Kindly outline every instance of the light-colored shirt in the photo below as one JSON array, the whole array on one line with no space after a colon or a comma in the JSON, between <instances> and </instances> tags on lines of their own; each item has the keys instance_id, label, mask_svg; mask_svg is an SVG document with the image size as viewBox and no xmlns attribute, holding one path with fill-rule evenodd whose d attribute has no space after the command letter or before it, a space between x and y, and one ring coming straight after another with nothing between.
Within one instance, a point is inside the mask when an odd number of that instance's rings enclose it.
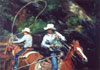
<instances>
[{"instance_id":1,"label":"light-colored shirt","mask_svg":"<svg viewBox=\"0 0 100 70\"><path fill-rule=\"evenodd\" d=\"M49 34L49 33L44 36L42 41L41 46L44 47L49 48L50 46L50 44L47 44L47 42L52 43L56 37L57 34L62 41L66 41L65 37L61 34L58 32L56 30L53 34Z\"/></svg>"},{"instance_id":2,"label":"light-colored shirt","mask_svg":"<svg viewBox=\"0 0 100 70\"><path fill-rule=\"evenodd\" d=\"M12 43L18 43L25 42L24 47L25 48L32 47L32 40L33 42L32 37L30 34L26 34L20 39L17 40L19 41L15 41Z\"/></svg>"}]
</instances>

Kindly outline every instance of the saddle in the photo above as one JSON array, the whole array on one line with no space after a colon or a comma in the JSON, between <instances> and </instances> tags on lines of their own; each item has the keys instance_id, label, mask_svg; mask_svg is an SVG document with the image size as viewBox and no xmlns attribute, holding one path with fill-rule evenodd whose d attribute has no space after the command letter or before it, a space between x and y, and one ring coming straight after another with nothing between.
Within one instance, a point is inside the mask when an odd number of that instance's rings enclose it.
<instances>
[{"instance_id":1,"label":"saddle","mask_svg":"<svg viewBox=\"0 0 100 70\"><path fill-rule=\"evenodd\" d=\"M26 50L25 49L24 53L21 53L23 54L19 56L19 58L26 59L30 54L34 53L34 54L39 52L35 51L32 51L34 50L30 48Z\"/></svg>"},{"instance_id":2,"label":"saddle","mask_svg":"<svg viewBox=\"0 0 100 70\"><path fill-rule=\"evenodd\" d=\"M33 51L33 49L29 48L26 50L25 50L23 54L21 55L23 55L31 51Z\"/></svg>"}]
</instances>

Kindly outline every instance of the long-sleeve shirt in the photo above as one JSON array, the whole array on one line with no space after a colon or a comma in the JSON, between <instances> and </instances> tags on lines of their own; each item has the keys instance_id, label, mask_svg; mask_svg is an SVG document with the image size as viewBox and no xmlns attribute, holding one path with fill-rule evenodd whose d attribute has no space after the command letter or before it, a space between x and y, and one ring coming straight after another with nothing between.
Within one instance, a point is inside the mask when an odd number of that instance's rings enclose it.
<instances>
[{"instance_id":1,"label":"long-sleeve shirt","mask_svg":"<svg viewBox=\"0 0 100 70\"><path fill-rule=\"evenodd\" d=\"M58 32L56 31L52 34L48 34L50 33L46 34L43 38L43 42L42 40L41 46L44 47L49 48L51 44L47 44L49 43L47 42L52 43L56 37L57 34L62 41L66 41L65 37L61 34Z\"/></svg>"},{"instance_id":2,"label":"long-sleeve shirt","mask_svg":"<svg viewBox=\"0 0 100 70\"><path fill-rule=\"evenodd\" d=\"M32 47L32 36L28 34L26 34L20 39L17 40L19 41L13 41L13 43L18 43L25 42L24 47L25 48Z\"/></svg>"}]
</instances>

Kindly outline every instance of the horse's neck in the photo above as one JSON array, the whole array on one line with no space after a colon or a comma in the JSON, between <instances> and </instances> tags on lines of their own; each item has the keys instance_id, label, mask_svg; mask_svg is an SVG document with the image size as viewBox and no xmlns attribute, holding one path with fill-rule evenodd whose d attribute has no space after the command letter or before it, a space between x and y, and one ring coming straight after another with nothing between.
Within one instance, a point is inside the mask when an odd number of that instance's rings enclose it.
<instances>
[{"instance_id":1,"label":"horse's neck","mask_svg":"<svg viewBox=\"0 0 100 70\"><path fill-rule=\"evenodd\" d=\"M21 50L22 49L18 46L16 46L12 51L13 56Z\"/></svg>"},{"instance_id":2,"label":"horse's neck","mask_svg":"<svg viewBox=\"0 0 100 70\"><path fill-rule=\"evenodd\" d=\"M66 56L65 55L65 60L67 60L71 59L74 53L74 49L72 47L68 52Z\"/></svg>"}]
</instances>

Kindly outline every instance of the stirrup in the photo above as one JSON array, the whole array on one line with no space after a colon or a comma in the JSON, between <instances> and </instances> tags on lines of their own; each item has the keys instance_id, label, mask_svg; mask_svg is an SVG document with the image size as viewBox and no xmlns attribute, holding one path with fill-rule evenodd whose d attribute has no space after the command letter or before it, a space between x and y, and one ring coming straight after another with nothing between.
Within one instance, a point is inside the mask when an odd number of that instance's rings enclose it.
<instances>
[{"instance_id":1,"label":"stirrup","mask_svg":"<svg viewBox=\"0 0 100 70\"><path fill-rule=\"evenodd\" d=\"M17 67L14 67L14 70L17 70Z\"/></svg>"}]
</instances>

